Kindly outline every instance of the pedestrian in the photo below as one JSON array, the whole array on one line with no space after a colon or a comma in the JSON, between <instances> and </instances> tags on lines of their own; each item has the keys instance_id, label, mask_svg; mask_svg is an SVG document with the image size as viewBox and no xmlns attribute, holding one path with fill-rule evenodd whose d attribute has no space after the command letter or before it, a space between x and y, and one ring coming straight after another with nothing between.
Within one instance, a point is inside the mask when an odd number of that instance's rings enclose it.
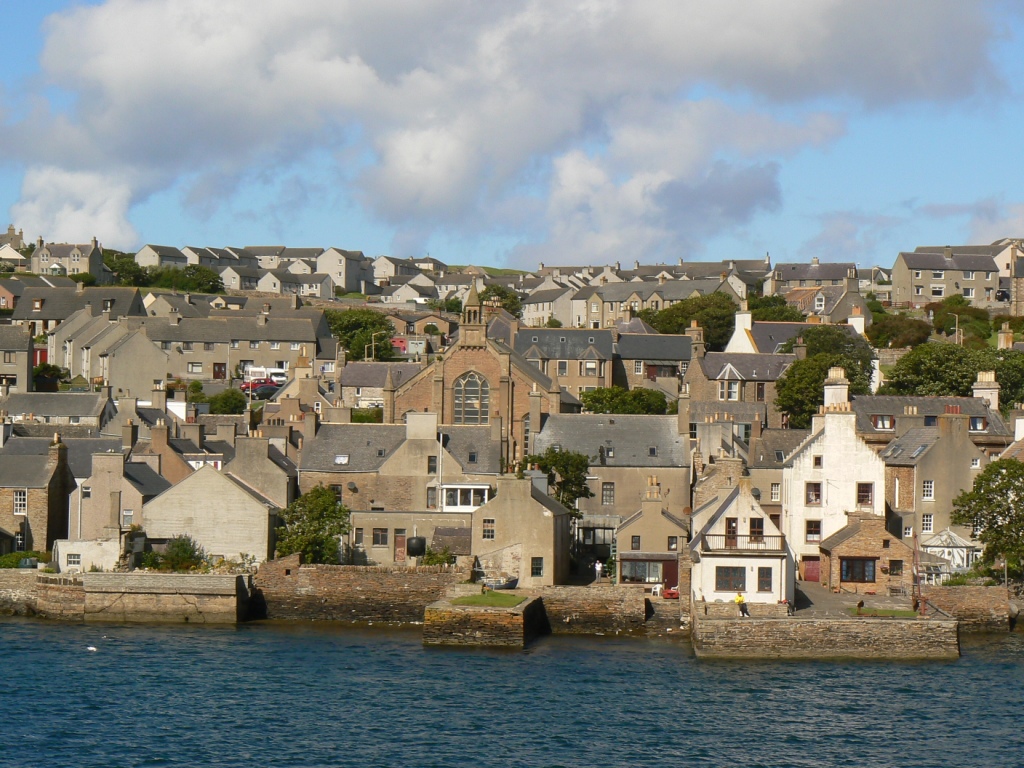
<instances>
[{"instance_id":1,"label":"pedestrian","mask_svg":"<svg viewBox=\"0 0 1024 768\"><path fill-rule=\"evenodd\" d=\"M738 593L735 599L735 603L738 605L741 617L750 617L749 611L744 597L742 593Z\"/></svg>"},{"instance_id":2,"label":"pedestrian","mask_svg":"<svg viewBox=\"0 0 1024 768\"><path fill-rule=\"evenodd\" d=\"M602 576L603 566L602 562L600 560L596 560L594 565L595 573L595 581L600 581Z\"/></svg>"}]
</instances>

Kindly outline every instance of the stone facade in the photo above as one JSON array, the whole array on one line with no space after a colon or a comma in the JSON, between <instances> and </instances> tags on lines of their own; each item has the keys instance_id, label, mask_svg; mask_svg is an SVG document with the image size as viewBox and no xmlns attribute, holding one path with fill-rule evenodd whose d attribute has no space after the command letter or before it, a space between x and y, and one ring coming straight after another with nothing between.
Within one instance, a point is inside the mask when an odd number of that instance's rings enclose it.
<instances>
[{"instance_id":1,"label":"stone facade","mask_svg":"<svg viewBox=\"0 0 1024 768\"><path fill-rule=\"evenodd\" d=\"M642 585L626 586L602 585L598 586L557 586L536 588L520 591L525 594L542 598L552 634L594 634L598 633L643 631L646 615L645 592Z\"/></svg>"},{"instance_id":2,"label":"stone facade","mask_svg":"<svg viewBox=\"0 0 1024 768\"><path fill-rule=\"evenodd\" d=\"M866 594L888 594L892 589L908 594L912 587L913 576L914 550L886 529L884 517L864 516L857 521L851 520L851 535L833 545L828 538L820 544L821 557L820 578L821 585L833 590ZM873 563L873 577L862 576L862 569L850 568L850 572L855 574L853 578L843 578L843 560ZM845 532L840 532L835 538L842 538Z\"/></svg>"},{"instance_id":3,"label":"stone facade","mask_svg":"<svg viewBox=\"0 0 1024 768\"><path fill-rule=\"evenodd\" d=\"M35 588L37 573L36 569L0 569L0 615L6 615L10 614L25 615L31 613L34 609L36 592Z\"/></svg>"},{"instance_id":4,"label":"stone facade","mask_svg":"<svg viewBox=\"0 0 1024 768\"><path fill-rule=\"evenodd\" d=\"M922 596L931 604L959 621L962 629L970 631L1006 630L1009 624L1010 601L1006 587L958 586L940 586L924 585L922 589Z\"/></svg>"},{"instance_id":5,"label":"stone facade","mask_svg":"<svg viewBox=\"0 0 1024 768\"><path fill-rule=\"evenodd\" d=\"M523 647L534 637L549 633L542 599L533 598L511 608L498 608L454 605L446 601L440 601L427 606L425 610L423 630L423 643L429 645L459 645L478 646Z\"/></svg>"}]
</instances>

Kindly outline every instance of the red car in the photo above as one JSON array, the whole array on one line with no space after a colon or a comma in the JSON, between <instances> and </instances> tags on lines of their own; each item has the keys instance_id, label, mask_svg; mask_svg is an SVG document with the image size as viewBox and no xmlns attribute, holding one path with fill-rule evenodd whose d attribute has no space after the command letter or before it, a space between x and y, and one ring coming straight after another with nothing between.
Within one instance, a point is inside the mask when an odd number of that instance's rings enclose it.
<instances>
[{"instance_id":1,"label":"red car","mask_svg":"<svg viewBox=\"0 0 1024 768\"><path fill-rule=\"evenodd\" d=\"M272 380L268 378L255 378L241 384L240 389L244 392L256 389L263 386L276 386Z\"/></svg>"}]
</instances>

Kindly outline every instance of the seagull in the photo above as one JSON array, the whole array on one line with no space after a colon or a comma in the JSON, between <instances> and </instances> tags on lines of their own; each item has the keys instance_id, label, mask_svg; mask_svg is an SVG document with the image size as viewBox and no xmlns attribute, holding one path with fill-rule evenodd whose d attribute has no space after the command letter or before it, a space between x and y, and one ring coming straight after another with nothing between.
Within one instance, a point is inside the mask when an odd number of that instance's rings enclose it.
<instances>
[{"instance_id":1,"label":"seagull","mask_svg":"<svg viewBox=\"0 0 1024 768\"><path fill-rule=\"evenodd\" d=\"M86 650L90 652L96 652L97 650L98 649L94 646L88 646Z\"/></svg>"}]
</instances>

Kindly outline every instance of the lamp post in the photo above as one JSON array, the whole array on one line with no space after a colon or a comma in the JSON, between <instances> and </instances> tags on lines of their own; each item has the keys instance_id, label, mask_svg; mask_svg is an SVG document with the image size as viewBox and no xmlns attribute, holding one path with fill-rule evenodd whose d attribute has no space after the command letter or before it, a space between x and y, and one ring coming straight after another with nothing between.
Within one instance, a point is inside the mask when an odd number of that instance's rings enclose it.
<instances>
[{"instance_id":1,"label":"lamp post","mask_svg":"<svg viewBox=\"0 0 1024 768\"><path fill-rule=\"evenodd\" d=\"M375 358L375 342L376 336L386 333L385 331L381 331L372 334L371 339L371 344L364 345L364 360L367 356L367 349L371 350L370 351L370 358L371 360Z\"/></svg>"}]
</instances>

